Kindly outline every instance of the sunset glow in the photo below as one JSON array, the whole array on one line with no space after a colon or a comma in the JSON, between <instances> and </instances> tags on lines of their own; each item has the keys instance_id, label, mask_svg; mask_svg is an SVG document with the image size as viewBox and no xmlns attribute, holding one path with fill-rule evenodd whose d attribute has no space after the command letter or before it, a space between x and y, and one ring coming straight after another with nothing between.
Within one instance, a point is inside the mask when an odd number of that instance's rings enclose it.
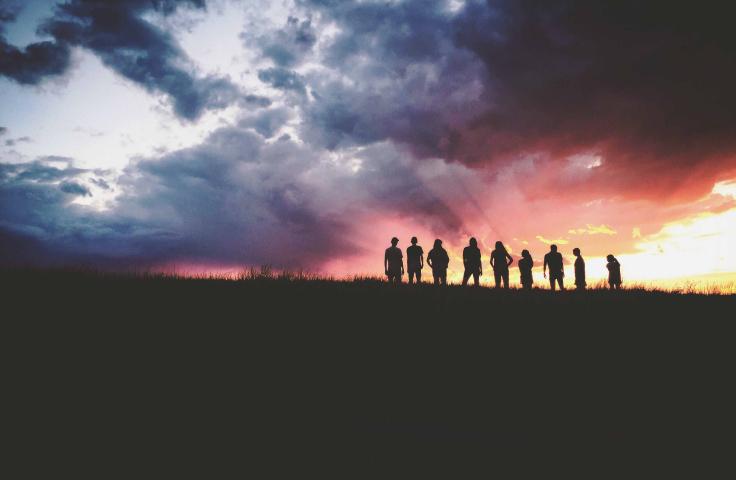
<instances>
[{"instance_id":1,"label":"sunset glow","mask_svg":"<svg viewBox=\"0 0 736 480\"><path fill-rule=\"evenodd\" d=\"M306 271L337 277L383 276L383 251L395 235L403 251L415 235L427 254L435 238L442 239L450 257L449 281L462 280L462 250L473 236L482 252L484 286L493 283L489 255L496 241L502 241L514 259L510 283L519 285L517 262L523 248L532 253L536 286L548 288L541 269L544 254L556 243L564 257L568 285L573 284L572 248L581 248L591 286L605 283L605 255L613 254L621 261L624 286L736 292L736 93L730 29L704 13L674 6L666 11L617 3L607 15L583 2L567 1L557 6L522 1L285 1L191 0L176 2L63 0L0 1L0 248L0 266L68 267L82 265L115 270L159 270L231 276L245 269L267 265L277 270Z\"/></svg>"}]
</instances>

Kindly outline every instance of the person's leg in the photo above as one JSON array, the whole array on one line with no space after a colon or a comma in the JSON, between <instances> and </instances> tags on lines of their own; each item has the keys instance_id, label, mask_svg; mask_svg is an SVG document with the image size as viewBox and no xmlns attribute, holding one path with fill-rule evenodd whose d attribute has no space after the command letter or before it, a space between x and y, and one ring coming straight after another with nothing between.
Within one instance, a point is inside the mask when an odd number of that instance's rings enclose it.
<instances>
[{"instance_id":1,"label":"person's leg","mask_svg":"<svg viewBox=\"0 0 736 480\"><path fill-rule=\"evenodd\" d=\"M494 270L494 276L495 288L500 288L501 276L501 272L496 270Z\"/></svg>"},{"instance_id":2,"label":"person's leg","mask_svg":"<svg viewBox=\"0 0 736 480\"><path fill-rule=\"evenodd\" d=\"M416 282L417 284L421 284L421 269L417 269L415 272L416 278Z\"/></svg>"},{"instance_id":3,"label":"person's leg","mask_svg":"<svg viewBox=\"0 0 736 480\"><path fill-rule=\"evenodd\" d=\"M508 288L509 278L509 271L507 270L505 271L504 271L502 276L503 284L503 288L507 289Z\"/></svg>"},{"instance_id":4,"label":"person's leg","mask_svg":"<svg viewBox=\"0 0 736 480\"><path fill-rule=\"evenodd\" d=\"M560 290L565 290L564 285L564 278L561 274L558 278L558 282Z\"/></svg>"},{"instance_id":5,"label":"person's leg","mask_svg":"<svg viewBox=\"0 0 736 480\"><path fill-rule=\"evenodd\" d=\"M433 272L434 284L436 286L438 286L440 283L440 277L439 273L435 272Z\"/></svg>"},{"instance_id":6,"label":"person's leg","mask_svg":"<svg viewBox=\"0 0 736 480\"><path fill-rule=\"evenodd\" d=\"M468 279L469 279L471 275L471 271L470 271L467 269L464 270L464 271L462 283L463 286L467 285Z\"/></svg>"},{"instance_id":7,"label":"person's leg","mask_svg":"<svg viewBox=\"0 0 736 480\"><path fill-rule=\"evenodd\" d=\"M554 291L556 290L556 279L554 275L550 273L549 276L549 281L551 290Z\"/></svg>"},{"instance_id":8,"label":"person's leg","mask_svg":"<svg viewBox=\"0 0 736 480\"><path fill-rule=\"evenodd\" d=\"M479 279L480 275L479 271L476 270L473 274L474 284L475 286L479 286Z\"/></svg>"},{"instance_id":9,"label":"person's leg","mask_svg":"<svg viewBox=\"0 0 736 480\"><path fill-rule=\"evenodd\" d=\"M444 286L448 285L447 284L447 275L446 271L443 271L441 274L441 284Z\"/></svg>"}]
</instances>

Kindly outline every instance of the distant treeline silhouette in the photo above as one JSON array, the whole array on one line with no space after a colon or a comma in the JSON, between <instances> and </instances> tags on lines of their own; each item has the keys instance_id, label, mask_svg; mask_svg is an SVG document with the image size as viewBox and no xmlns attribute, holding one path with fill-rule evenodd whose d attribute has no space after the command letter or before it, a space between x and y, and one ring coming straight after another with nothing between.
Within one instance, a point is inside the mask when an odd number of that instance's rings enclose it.
<instances>
[{"instance_id":1,"label":"distant treeline silhouette","mask_svg":"<svg viewBox=\"0 0 736 480\"><path fill-rule=\"evenodd\" d=\"M551 290L564 290L564 265L563 258L556 245L552 244L549 252L544 255L543 266L544 277L548 278ZM496 241L494 250L490 254L490 264L493 270L496 288L509 288L509 266L514 262L501 241ZM475 238L471 237L468 245L463 250L464 271L462 284L466 285L472 276L475 286L479 285L480 277L483 273L482 266L482 255ZM385 250L384 263L385 273L390 283L401 283L405 272L402 250L398 247L399 239L395 237L391 239L391 246ZM448 253L442 246L442 240L436 239L426 258L427 263L431 268L435 285L447 285ZM411 245L406 250L406 270L409 284L421 283L422 270L424 266L424 250L418 243L417 237L411 237ZM531 289L533 285L532 271L534 262L529 251L525 249L521 253L521 258L518 263L522 288ZM574 268L576 289L583 290L587 287L585 262L579 248L574 248L572 252L575 257ZM611 289L620 289L622 281L620 264L613 254L607 255L608 282Z\"/></svg>"}]
</instances>

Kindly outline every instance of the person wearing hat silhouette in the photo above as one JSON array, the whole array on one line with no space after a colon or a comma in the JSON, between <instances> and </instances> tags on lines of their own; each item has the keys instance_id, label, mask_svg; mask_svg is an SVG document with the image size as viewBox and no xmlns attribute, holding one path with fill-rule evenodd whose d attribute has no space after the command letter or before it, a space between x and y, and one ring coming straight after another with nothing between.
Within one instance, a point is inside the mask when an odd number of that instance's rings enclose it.
<instances>
[{"instance_id":1,"label":"person wearing hat silhouette","mask_svg":"<svg viewBox=\"0 0 736 480\"><path fill-rule=\"evenodd\" d=\"M407 266L408 280L409 284L414 284L414 277L416 277L416 282L421 284L421 273L424 263L423 248L417 245L417 237L411 237L411 245L407 249Z\"/></svg>"},{"instance_id":2,"label":"person wearing hat silhouette","mask_svg":"<svg viewBox=\"0 0 736 480\"><path fill-rule=\"evenodd\" d=\"M427 259L428 265L432 268L435 285L447 285L447 270L449 263L449 257L446 250L442 246L442 242L440 239L436 239L433 247L428 254Z\"/></svg>"},{"instance_id":3,"label":"person wearing hat silhouette","mask_svg":"<svg viewBox=\"0 0 736 480\"><path fill-rule=\"evenodd\" d=\"M471 275L473 276L475 286L479 286L479 278L482 274L481 253L477 245L477 240L474 238L470 238L469 245L464 248L463 253L464 272L462 284L466 286Z\"/></svg>"},{"instance_id":4,"label":"person wearing hat silhouette","mask_svg":"<svg viewBox=\"0 0 736 480\"><path fill-rule=\"evenodd\" d=\"M401 278L404 272L403 257L402 251L397 246L399 240L395 237L391 239L391 246L385 250L384 264L385 270L389 283L401 283Z\"/></svg>"}]
</instances>

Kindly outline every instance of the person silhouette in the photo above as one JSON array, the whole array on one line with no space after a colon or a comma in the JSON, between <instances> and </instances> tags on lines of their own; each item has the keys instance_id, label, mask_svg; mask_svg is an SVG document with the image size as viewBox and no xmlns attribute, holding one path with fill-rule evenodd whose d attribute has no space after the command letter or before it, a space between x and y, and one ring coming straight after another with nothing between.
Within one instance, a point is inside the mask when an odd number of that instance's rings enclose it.
<instances>
[{"instance_id":1,"label":"person silhouette","mask_svg":"<svg viewBox=\"0 0 736 480\"><path fill-rule=\"evenodd\" d=\"M575 275L575 283L577 290L585 290L587 285L586 280L585 266L585 262L582 256L579 248L574 248L573 253L576 258L574 265Z\"/></svg>"},{"instance_id":2,"label":"person silhouette","mask_svg":"<svg viewBox=\"0 0 736 480\"><path fill-rule=\"evenodd\" d=\"M557 246L553 244L550 247L550 251L544 257L544 263L543 267L544 277L547 278L547 269L549 265L549 281L551 290L555 291L555 282L559 283L560 290L564 290L564 280L563 282L564 274L562 255L557 250Z\"/></svg>"},{"instance_id":3,"label":"person silhouette","mask_svg":"<svg viewBox=\"0 0 736 480\"><path fill-rule=\"evenodd\" d=\"M463 253L464 272L462 284L466 286L471 274L473 277L475 286L479 286L479 278L482 273L481 254L480 250L477 246L477 240L474 238L470 238L469 245L464 248Z\"/></svg>"},{"instance_id":4,"label":"person silhouette","mask_svg":"<svg viewBox=\"0 0 736 480\"><path fill-rule=\"evenodd\" d=\"M495 244L495 248L491 253L491 257L490 262L494 272L495 287L500 288L501 281L503 281L503 288L507 289L509 281L509 271L508 267L513 263L513 259L508 253L501 241L497 241Z\"/></svg>"},{"instance_id":5,"label":"person silhouette","mask_svg":"<svg viewBox=\"0 0 736 480\"><path fill-rule=\"evenodd\" d=\"M607 267L609 274L608 282L611 289L620 289L622 281L620 269L620 264L616 258L610 253L607 257Z\"/></svg>"},{"instance_id":6,"label":"person silhouette","mask_svg":"<svg viewBox=\"0 0 736 480\"><path fill-rule=\"evenodd\" d=\"M407 260L408 280L409 284L414 284L414 278L416 275L416 282L421 284L421 271L424 265L424 256L422 247L417 245L417 237L411 237L411 245L407 249Z\"/></svg>"},{"instance_id":7,"label":"person silhouette","mask_svg":"<svg viewBox=\"0 0 736 480\"><path fill-rule=\"evenodd\" d=\"M391 246L385 250L384 264L385 270L389 283L401 283L401 277L404 272L402 251L397 246L399 240L395 237L391 239Z\"/></svg>"},{"instance_id":8,"label":"person silhouette","mask_svg":"<svg viewBox=\"0 0 736 480\"><path fill-rule=\"evenodd\" d=\"M446 251L442 246L442 242L440 239L436 239L433 246L432 250L428 253L427 260L428 265L432 268L435 285L447 285L447 270L449 263L449 257Z\"/></svg>"},{"instance_id":9,"label":"person silhouette","mask_svg":"<svg viewBox=\"0 0 736 480\"><path fill-rule=\"evenodd\" d=\"M518 263L518 267L520 272L520 281L523 289L528 290L532 288L533 281L532 274L533 261L531 256L528 250L524 249L521 253L521 258Z\"/></svg>"}]
</instances>

